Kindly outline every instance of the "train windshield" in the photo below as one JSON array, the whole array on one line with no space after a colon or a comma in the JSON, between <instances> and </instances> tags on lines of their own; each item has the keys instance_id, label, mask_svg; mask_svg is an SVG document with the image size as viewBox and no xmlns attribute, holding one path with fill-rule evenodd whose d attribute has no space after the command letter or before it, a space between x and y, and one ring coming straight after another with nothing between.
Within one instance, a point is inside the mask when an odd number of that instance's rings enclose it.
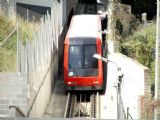
<instances>
[{"instance_id":1,"label":"train windshield","mask_svg":"<svg viewBox=\"0 0 160 120\"><path fill-rule=\"evenodd\" d=\"M96 52L97 50L96 45L72 45L71 47L70 45L69 52L69 65L68 63L69 71L69 76L96 76L98 73L98 60L94 58L93 59L93 54L98 53Z\"/></svg>"}]
</instances>

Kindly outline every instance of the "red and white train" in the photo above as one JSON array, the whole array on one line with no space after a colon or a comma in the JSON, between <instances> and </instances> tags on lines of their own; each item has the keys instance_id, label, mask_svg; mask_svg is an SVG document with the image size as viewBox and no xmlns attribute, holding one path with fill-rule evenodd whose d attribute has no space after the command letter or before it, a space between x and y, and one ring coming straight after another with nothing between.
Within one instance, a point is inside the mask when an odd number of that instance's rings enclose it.
<instances>
[{"instance_id":1,"label":"red and white train","mask_svg":"<svg viewBox=\"0 0 160 120\"><path fill-rule=\"evenodd\" d=\"M104 84L105 82L103 70L103 64L101 60L98 60L92 57L96 53L102 55L103 55L102 44L102 35L100 31L102 30L101 27L101 18L97 15L76 15L72 17L71 23L67 34L65 39L64 46L64 81L66 89L67 90L72 90L72 91L76 90L80 91L85 90L103 90L105 85Z\"/></svg>"}]
</instances>

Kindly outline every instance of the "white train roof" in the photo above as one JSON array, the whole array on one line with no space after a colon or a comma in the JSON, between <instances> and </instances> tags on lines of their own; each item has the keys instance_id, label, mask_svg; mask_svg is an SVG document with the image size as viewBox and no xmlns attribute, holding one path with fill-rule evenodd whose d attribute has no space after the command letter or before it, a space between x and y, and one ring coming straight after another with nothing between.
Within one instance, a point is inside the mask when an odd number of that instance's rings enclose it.
<instances>
[{"instance_id":1,"label":"white train roof","mask_svg":"<svg viewBox=\"0 0 160 120\"><path fill-rule=\"evenodd\" d=\"M69 38L82 37L86 37L101 38L101 33L100 35L101 27L101 20L99 16L97 15L77 15L73 16L73 17L71 21L71 24L69 28L68 35Z\"/></svg>"}]
</instances>

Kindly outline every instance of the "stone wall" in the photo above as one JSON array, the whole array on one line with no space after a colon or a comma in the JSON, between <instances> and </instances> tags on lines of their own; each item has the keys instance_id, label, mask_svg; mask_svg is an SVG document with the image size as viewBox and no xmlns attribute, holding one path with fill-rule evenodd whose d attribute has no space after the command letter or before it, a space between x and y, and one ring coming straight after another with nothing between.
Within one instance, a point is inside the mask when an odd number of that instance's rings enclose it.
<instances>
[{"instance_id":1,"label":"stone wall","mask_svg":"<svg viewBox=\"0 0 160 120\"><path fill-rule=\"evenodd\" d=\"M9 117L10 115L9 105L10 106L14 106L12 105L18 106L26 115L27 113L27 95L28 91L27 86L27 75L24 73L0 73L0 117Z\"/></svg>"}]
</instances>

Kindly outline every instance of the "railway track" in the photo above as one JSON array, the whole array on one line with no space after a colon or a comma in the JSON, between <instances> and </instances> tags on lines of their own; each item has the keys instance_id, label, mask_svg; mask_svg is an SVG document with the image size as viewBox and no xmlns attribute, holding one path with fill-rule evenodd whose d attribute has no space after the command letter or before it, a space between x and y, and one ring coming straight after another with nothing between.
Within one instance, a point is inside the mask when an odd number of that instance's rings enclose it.
<instances>
[{"instance_id":1,"label":"railway track","mask_svg":"<svg viewBox=\"0 0 160 120\"><path fill-rule=\"evenodd\" d=\"M65 109L64 118L78 118L76 117L81 118L100 118L100 108L99 95L98 91L97 93L70 93L69 91L68 96Z\"/></svg>"}]
</instances>

